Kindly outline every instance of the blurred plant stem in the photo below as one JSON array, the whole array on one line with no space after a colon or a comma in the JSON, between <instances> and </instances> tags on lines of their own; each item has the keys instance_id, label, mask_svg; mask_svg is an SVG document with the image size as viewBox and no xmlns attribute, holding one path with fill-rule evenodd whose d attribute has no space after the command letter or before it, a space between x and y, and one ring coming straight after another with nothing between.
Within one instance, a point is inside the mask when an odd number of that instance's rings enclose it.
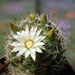
<instances>
[{"instance_id":1,"label":"blurred plant stem","mask_svg":"<svg viewBox=\"0 0 75 75\"><path fill-rule=\"evenodd\" d=\"M37 13L41 13L41 0L35 0L35 12Z\"/></svg>"}]
</instances>

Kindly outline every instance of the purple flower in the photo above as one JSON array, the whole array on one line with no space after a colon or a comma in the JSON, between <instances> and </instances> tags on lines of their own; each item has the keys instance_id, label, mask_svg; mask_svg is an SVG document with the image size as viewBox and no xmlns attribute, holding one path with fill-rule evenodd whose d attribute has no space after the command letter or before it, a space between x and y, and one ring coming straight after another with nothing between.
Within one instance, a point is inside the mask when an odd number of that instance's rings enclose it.
<instances>
[{"instance_id":1,"label":"purple flower","mask_svg":"<svg viewBox=\"0 0 75 75\"><path fill-rule=\"evenodd\" d=\"M65 36L68 37L69 37L71 32L70 33L71 27L71 25L69 25L67 20L60 20L58 21L57 22L58 26L65 32Z\"/></svg>"}]
</instances>

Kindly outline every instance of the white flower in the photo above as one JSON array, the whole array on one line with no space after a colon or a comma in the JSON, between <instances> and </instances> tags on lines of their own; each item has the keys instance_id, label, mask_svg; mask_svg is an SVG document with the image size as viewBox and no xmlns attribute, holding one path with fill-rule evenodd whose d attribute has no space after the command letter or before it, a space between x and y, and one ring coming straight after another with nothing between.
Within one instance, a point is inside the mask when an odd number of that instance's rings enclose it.
<instances>
[{"instance_id":1,"label":"white flower","mask_svg":"<svg viewBox=\"0 0 75 75\"><path fill-rule=\"evenodd\" d=\"M26 58L30 55L35 62L36 56L36 52L42 53L41 49L45 48L42 46L46 43L40 42L46 37L44 36L40 36L41 30L38 30L37 32L37 27L34 28L33 26L29 31L29 29L27 25L25 31L19 32L17 32L17 35L13 35L13 37L19 42L14 42L11 44L9 45L14 46L14 49L10 52L17 52L18 50L17 56L19 56L23 54L25 55L25 59Z\"/></svg>"}]
</instances>

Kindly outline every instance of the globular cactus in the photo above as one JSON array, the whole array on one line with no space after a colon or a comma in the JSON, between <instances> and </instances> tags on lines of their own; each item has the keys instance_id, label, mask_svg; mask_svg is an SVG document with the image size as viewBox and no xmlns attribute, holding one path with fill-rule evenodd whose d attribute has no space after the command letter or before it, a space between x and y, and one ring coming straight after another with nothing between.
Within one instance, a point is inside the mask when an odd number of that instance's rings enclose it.
<instances>
[{"instance_id":1,"label":"globular cactus","mask_svg":"<svg viewBox=\"0 0 75 75\"><path fill-rule=\"evenodd\" d=\"M14 70L15 74L12 75L54 75L58 74L61 70L62 72L63 65L64 67L65 57L64 58L63 54L66 50L65 39L64 35L62 31L58 26L58 25L54 23L51 19L48 18L46 14L44 14L40 16L37 15L39 14L29 14L26 18L22 18L21 21L17 20L16 23L11 23L10 21L9 25L10 23L10 34L8 35L8 39L7 44L5 48L6 48L6 53L5 55L7 59L5 62L5 63L9 63L10 65Z\"/></svg>"}]
</instances>

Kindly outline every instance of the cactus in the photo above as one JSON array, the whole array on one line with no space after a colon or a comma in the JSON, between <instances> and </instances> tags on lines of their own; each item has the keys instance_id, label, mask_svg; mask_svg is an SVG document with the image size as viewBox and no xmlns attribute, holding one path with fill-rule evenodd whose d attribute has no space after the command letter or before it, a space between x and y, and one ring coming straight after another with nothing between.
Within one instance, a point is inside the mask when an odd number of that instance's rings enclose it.
<instances>
[{"instance_id":1,"label":"cactus","mask_svg":"<svg viewBox=\"0 0 75 75\"><path fill-rule=\"evenodd\" d=\"M21 21L17 21L15 24L11 23L9 23L10 27L10 31L11 31L9 35L8 36L9 39L7 41L7 45L5 46L6 50L6 54L5 55L7 59L5 62L5 63L9 63L11 67L13 67L15 74L13 75L55 75L59 73L61 70L62 72L63 65L64 67L65 57L64 58L63 54L66 50L65 38L62 31L58 26L58 25L53 22L49 19L49 17L48 19L46 14L44 14L40 16L37 15L39 14L32 14L28 15L25 19L23 17Z\"/></svg>"}]
</instances>

